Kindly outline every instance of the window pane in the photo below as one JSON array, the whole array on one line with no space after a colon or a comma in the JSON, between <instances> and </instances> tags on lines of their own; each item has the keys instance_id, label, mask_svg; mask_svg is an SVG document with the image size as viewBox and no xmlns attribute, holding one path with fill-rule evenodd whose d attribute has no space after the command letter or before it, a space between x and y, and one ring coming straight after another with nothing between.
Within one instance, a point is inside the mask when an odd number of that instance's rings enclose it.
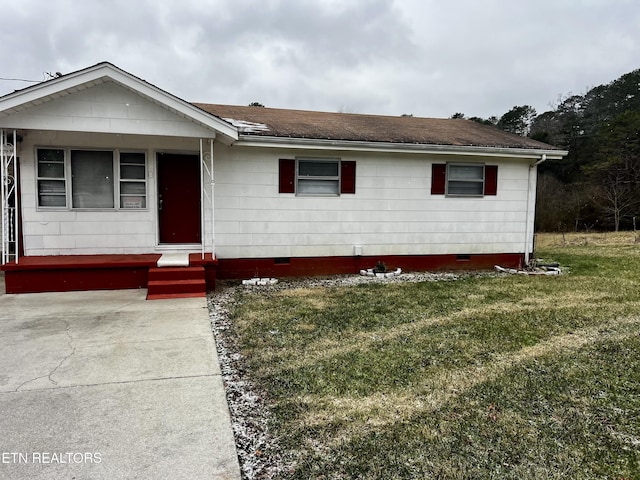
<instances>
[{"instance_id":1,"label":"window pane","mask_svg":"<svg viewBox=\"0 0 640 480\"><path fill-rule=\"evenodd\" d=\"M120 154L120 161L122 165L124 163L131 164L145 165L145 153L138 153L124 152Z\"/></svg>"},{"instance_id":2,"label":"window pane","mask_svg":"<svg viewBox=\"0 0 640 480\"><path fill-rule=\"evenodd\" d=\"M447 193L451 195L458 195L481 196L483 193L483 182L459 181L448 181L448 189Z\"/></svg>"},{"instance_id":3,"label":"window pane","mask_svg":"<svg viewBox=\"0 0 640 480\"><path fill-rule=\"evenodd\" d=\"M120 175L121 179L145 179L145 165L126 165L122 164L120 170Z\"/></svg>"},{"instance_id":4,"label":"window pane","mask_svg":"<svg viewBox=\"0 0 640 480\"><path fill-rule=\"evenodd\" d=\"M338 161L333 161L329 162L325 161L300 161L299 162L299 169L298 176L325 176L338 177Z\"/></svg>"},{"instance_id":5,"label":"window pane","mask_svg":"<svg viewBox=\"0 0 640 480\"><path fill-rule=\"evenodd\" d=\"M449 179L454 180L483 180L484 174L484 166L482 165L475 166L467 165L449 165Z\"/></svg>"},{"instance_id":6,"label":"window pane","mask_svg":"<svg viewBox=\"0 0 640 480\"><path fill-rule=\"evenodd\" d=\"M56 163L38 162L38 177L59 178L64 178L64 163Z\"/></svg>"},{"instance_id":7,"label":"window pane","mask_svg":"<svg viewBox=\"0 0 640 480\"><path fill-rule=\"evenodd\" d=\"M38 162L57 162L64 163L64 150L60 149L38 149Z\"/></svg>"},{"instance_id":8,"label":"window pane","mask_svg":"<svg viewBox=\"0 0 640 480\"><path fill-rule=\"evenodd\" d=\"M38 205L41 207L66 207L66 201L65 180L38 180Z\"/></svg>"},{"instance_id":9,"label":"window pane","mask_svg":"<svg viewBox=\"0 0 640 480\"><path fill-rule=\"evenodd\" d=\"M62 195L39 195L38 200L39 198L39 207L66 207L66 196Z\"/></svg>"},{"instance_id":10,"label":"window pane","mask_svg":"<svg viewBox=\"0 0 640 480\"><path fill-rule=\"evenodd\" d=\"M298 194L334 195L339 194L339 182L336 180L317 180L299 179L298 184Z\"/></svg>"},{"instance_id":11,"label":"window pane","mask_svg":"<svg viewBox=\"0 0 640 480\"><path fill-rule=\"evenodd\" d=\"M40 194L54 194L65 195L65 180L39 180L38 183L38 190Z\"/></svg>"},{"instance_id":12,"label":"window pane","mask_svg":"<svg viewBox=\"0 0 640 480\"><path fill-rule=\"evenodd\" d=\"M132 195L130 194L139 195L143 195L146 193L145 182L122 182L120 187L122 195Z\"/></svg>"},{"instance_id":13,"label":"window pane","mask_svg":"<svg viewBox=\"0 0 640 480\"><path fill-rule=\"evenodd\" d=\"M113 153L109 151L71 151L72 192L72 204L74 208L114 208L113 182Z\"/></svg>"},{"instance_id":14,"label":"window pane","mask_svg":"<svg viewBox=\"0 0 640 480\"><path fill-rule=\"evenodd\" d=\"M121 195L120 207L124 209L131 208L146 208L146 197L142 196Z\"/></svg>"}]
</instances>

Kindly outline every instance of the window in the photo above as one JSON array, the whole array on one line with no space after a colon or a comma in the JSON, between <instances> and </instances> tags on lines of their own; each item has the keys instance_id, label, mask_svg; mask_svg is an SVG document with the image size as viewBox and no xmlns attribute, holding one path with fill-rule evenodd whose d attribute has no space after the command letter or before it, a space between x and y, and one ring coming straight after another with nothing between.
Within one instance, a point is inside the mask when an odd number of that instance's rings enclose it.
<instances>
[{"instance_id":1,"label":"window","mask_svg":"<svg viewBox=\"0 0 640 480\"><path fill-rule=\"evenodd\" d=\"M309 196L336 196L342 194L355 194L355 162L336 159L281 159L279 163L279 193L292 193Z\"/></svg>"},{"instance_id":2,"label":"window","mask_svg":"<svg viewBox=\"0 0 640 480\"><path fill-rule=\"evenodd\" d=\"M37 179L38 205L42 207L66 207L66 191L64 150L56 149L40 149L37 153Z\"/></svg>"},{"instance_id":3,"label":"window","mask_svg":"<svg viewBox=\"0 0 640 480\"><path fill-rule=\"evenodd\" d=\"M144 153L128 153L120 153L120 208L146 208L146 161Z\"/></svg>"},{"instance_id":4,"label":"window","mask_svg":"<svg viewBox=\"0 0 640 480\"><path fill-rule=\"evenodd\" d=\"M72 208L114 208L113 157L113 151L95 151L73 150L70 152L71 160L72 190Z\"/></svg>"},{"instance_id":5,"label":"window","mask_svg":"<svg viewBox=\"0 0 640 480\"><path fill-rule=\"evenodd\" d=\"M497 195L497 166L486 165L482 164L460 164L450 163L448 164L432 164L432 180L431 191L432 195L467 196Z\"/></svg>"},{"instance_id":6,"label":"window","mask_svg":"<svg viewBox=\"0 0 640 480\"><path fill-rule=\"evenodd\" d=\"M296 193L303 195L339 195L339 160L298 160L297 171L297 188Z\"/></svg>"},{"instance_id":7,"label":"window","mask_svg":"<svg viewBox=\"0 0 640 480\"><path fill-rule=\"evenodd\" d=\"M446 193L449 195L474 196L479 196L483 195L484 188L484 165L473 165L447 164L447 182Z\"/></svg>"},{"instance_id":8,"label":"window","mask_svg":"<svg viewBox=\"0 0 640 480\"><path fill-rule=\"evenodd\" d=\"M37 149L37 160L38 207L66 208L70 205L73 209L125 209L146 208L146 155L140 152L120 152L116 150L45 149Z\"/></svg>"}]
</instances>

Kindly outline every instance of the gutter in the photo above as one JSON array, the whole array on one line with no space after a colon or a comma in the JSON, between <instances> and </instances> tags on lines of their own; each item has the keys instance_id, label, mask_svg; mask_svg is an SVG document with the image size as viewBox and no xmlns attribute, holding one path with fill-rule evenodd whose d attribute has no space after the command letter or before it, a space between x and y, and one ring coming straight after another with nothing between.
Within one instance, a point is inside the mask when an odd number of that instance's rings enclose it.
<instances>
[{"instance_id":1,"label":"gutter","mask_svg":"<svg viewBox=\"0 0 640 480\"><path fill-rule=\"evenodd\" d=\"M525 223L524 253L525 257L525 265L528 265L530 261L529 242L530 235L533 240L534 231L534 226L530 226L531 218L531 213L532 189L531 185L532 171L536 170L536 176L537 174L537 167L548 159L547 154L543 153L537 161L529 165L528 173L527 192L527 201ZM533 193L535 203L535 193L534 189ZM535 209L535 204L534 202L534 211ZM533 241L532 242L533 247Z\"/></svg>"},{"instance_id":2,"label":"gutter","mask_svg":"<svg viewBox=\"0 0 640 480\"><path fill-rule=\"evenodd\" d=\"M545 153L544 155L543 153L541 159L534 163L535 164L530 165L530 169L534 168L543 163L547 160L547 154ZM567 151L566 153L568 153Z\"/></svg>"},{"instance_id":3,"label":"gutter","mask_svg":"<svg viewBox=\"0 0 640 480\"><path fill-rule=\"evenodd\" d=\"M385 142L359 141L301 138L250 135L240 134L239 140L233 143L234 146L249 147L290 148L301 148L315 150L334 150L369 152L433 154L446 155L481 155L485 156L519 158L537 159L544 155L546 159L561 159L569 153L562 150L525 148L493 147L469 145L468 146L454 145L424 144L408 144Z\"/></svg>"}]
</instances>

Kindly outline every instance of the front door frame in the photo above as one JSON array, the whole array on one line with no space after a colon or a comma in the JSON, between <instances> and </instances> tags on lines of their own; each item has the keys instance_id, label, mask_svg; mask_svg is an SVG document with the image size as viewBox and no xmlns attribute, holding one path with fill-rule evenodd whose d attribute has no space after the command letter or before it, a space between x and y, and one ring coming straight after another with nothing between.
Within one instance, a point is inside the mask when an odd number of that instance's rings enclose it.
<instances>
[{"instance_id":1,"label":"front door frame","mask_svg":"<svg viewBox=\"0 0 640 480\"><path fill-rule=\"evenodd\" d=\"M159 248L192 250L196 248L200 249L204 242L204 225L202 219L202 214L203 208L201 195L202 187L202 174L200 166L199 169L200 172L197 185L192 185L197 188L199 200L199 205L198 214L200 231L199 233L200 241L191 243L174 243L163 241L161 233L161 214L160 210L161 206L160 164L160 159L161 155L187 156L192 157L200 165L200 156L198 152L190 151L171 151L164 150L155 152L156 190L156 231L157 245Z\"/></svg>"}]
</instances>

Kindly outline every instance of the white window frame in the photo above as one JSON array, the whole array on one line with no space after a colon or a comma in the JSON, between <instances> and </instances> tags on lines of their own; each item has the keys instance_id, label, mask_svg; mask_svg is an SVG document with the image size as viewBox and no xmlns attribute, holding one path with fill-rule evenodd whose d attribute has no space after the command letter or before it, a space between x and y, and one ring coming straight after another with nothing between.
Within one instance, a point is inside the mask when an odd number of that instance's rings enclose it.
<instances>
[{"instance_id":1,"label":"white window frame","mask_svg":"<svg viewBox=\"0 0 640 480\"><path fill-rule=\"evenodd\" d=\"M68 209L69 205L68 190L69 192L67 175L68 169L66 162L67 156L64 148L57 148L53 147L47 148L43 147L43 148L36 149L35 158L36 196L36 203L39 209ZM61 150L63 154L62 161L63 162L57 161L50 162L57 164L62 165L63 173L62 177L40 176L40 160L39 151L41 150ZM64 185L64 193L54 191L48 192L44 192L42 196L55 197L63 197L65 201L64 205L57 205L41 206L41 197L40 182L62 182Z\"/></svg>"},{"instance_id":2,"label":"white window frame","mask_svg":"<svg viewBox=\"0 0 640 480\"><path fill-rule=\"evenodd\" d=\"M468 163L450 162L446 164L445 191L445 195L452 197L464 197L479 198L484 197L485 181L486 177L485 170L485 164L477 163ZM455 167L480 167L482 170L481 178L472 178L456 177L451 175L452 166L455 170ZM474 184L478 184L480 187L480 193L470 193L450 192L451 182Z\"/></svg>"},{"instance_id":3,"label":"white window frame","mask_svg":"<svg viewBox=\"0 0 640 480\"><path fill-rule=\"evenodd\" d=\"M117 187L118 195L117 208L123 210L146 210L148 206L147 158L146 152L133 150L120 150L117 154L117 173L118 183ZM142 166L144 170L143 178L127 178L122 176L122 165L127 166ZM122 184L144 184L144 193L140 194L136 193L122 193ZM123 163L122 158L122 154L135 154L142 155L143 160L142 164L136 163ZM127 197L132 206L127 207L122 205ZM136 198L140 198L140 205L136 206L137 203Z\"/></svg>"},{"instance_id":4,"label":"white window frame","mask_svg":"<svg viewBox=\"0 0 640 480\"><path fill-rule=\"evenodd\" d=\"M135 149L93 148L71 147L39 146L35 148L35 170L36 203L38 211L62 210L67 211L145 211L149 209L149 183L148 178L149 172L147 151ZM71 158L71 151L108 151L113 153L113 184L114 206L93 208L87 207L73 207L73 192ZM39 154L40 150L63 150L63 162L64 178L41 177L39 169ZM40 197L41 197L39 186L41 181L53 181L64 181L65 191L64 195L65 201L65 206L51 206L41 205ZM121 153L135 153L144 155L144 179L121 178ZM142 196L144 207L121 207L121 182L144 183L144 194L134 194L128 196Z\"/></svg>"},{"instance_id":5,"label":"white window frame","mask_svg":"<svg viewBox=\"0 0 640 480\"><path fill-rule=\"evenodd\" d=\"M341 188L341 160L338 158L325 158L301 157L296 159L295 176L296 196L321 197L335 197L340 196ZM336 165L337 175L333 176L323 175L318 175L314 176L308 175L300 175L300 165L304 163L330 163ZM303 192L299 185L302 180L303 184L305 180L320 181L324 181L334 183L337 185L336 191L331 193L325 193Z\"/></svg>"}]
</instances>

